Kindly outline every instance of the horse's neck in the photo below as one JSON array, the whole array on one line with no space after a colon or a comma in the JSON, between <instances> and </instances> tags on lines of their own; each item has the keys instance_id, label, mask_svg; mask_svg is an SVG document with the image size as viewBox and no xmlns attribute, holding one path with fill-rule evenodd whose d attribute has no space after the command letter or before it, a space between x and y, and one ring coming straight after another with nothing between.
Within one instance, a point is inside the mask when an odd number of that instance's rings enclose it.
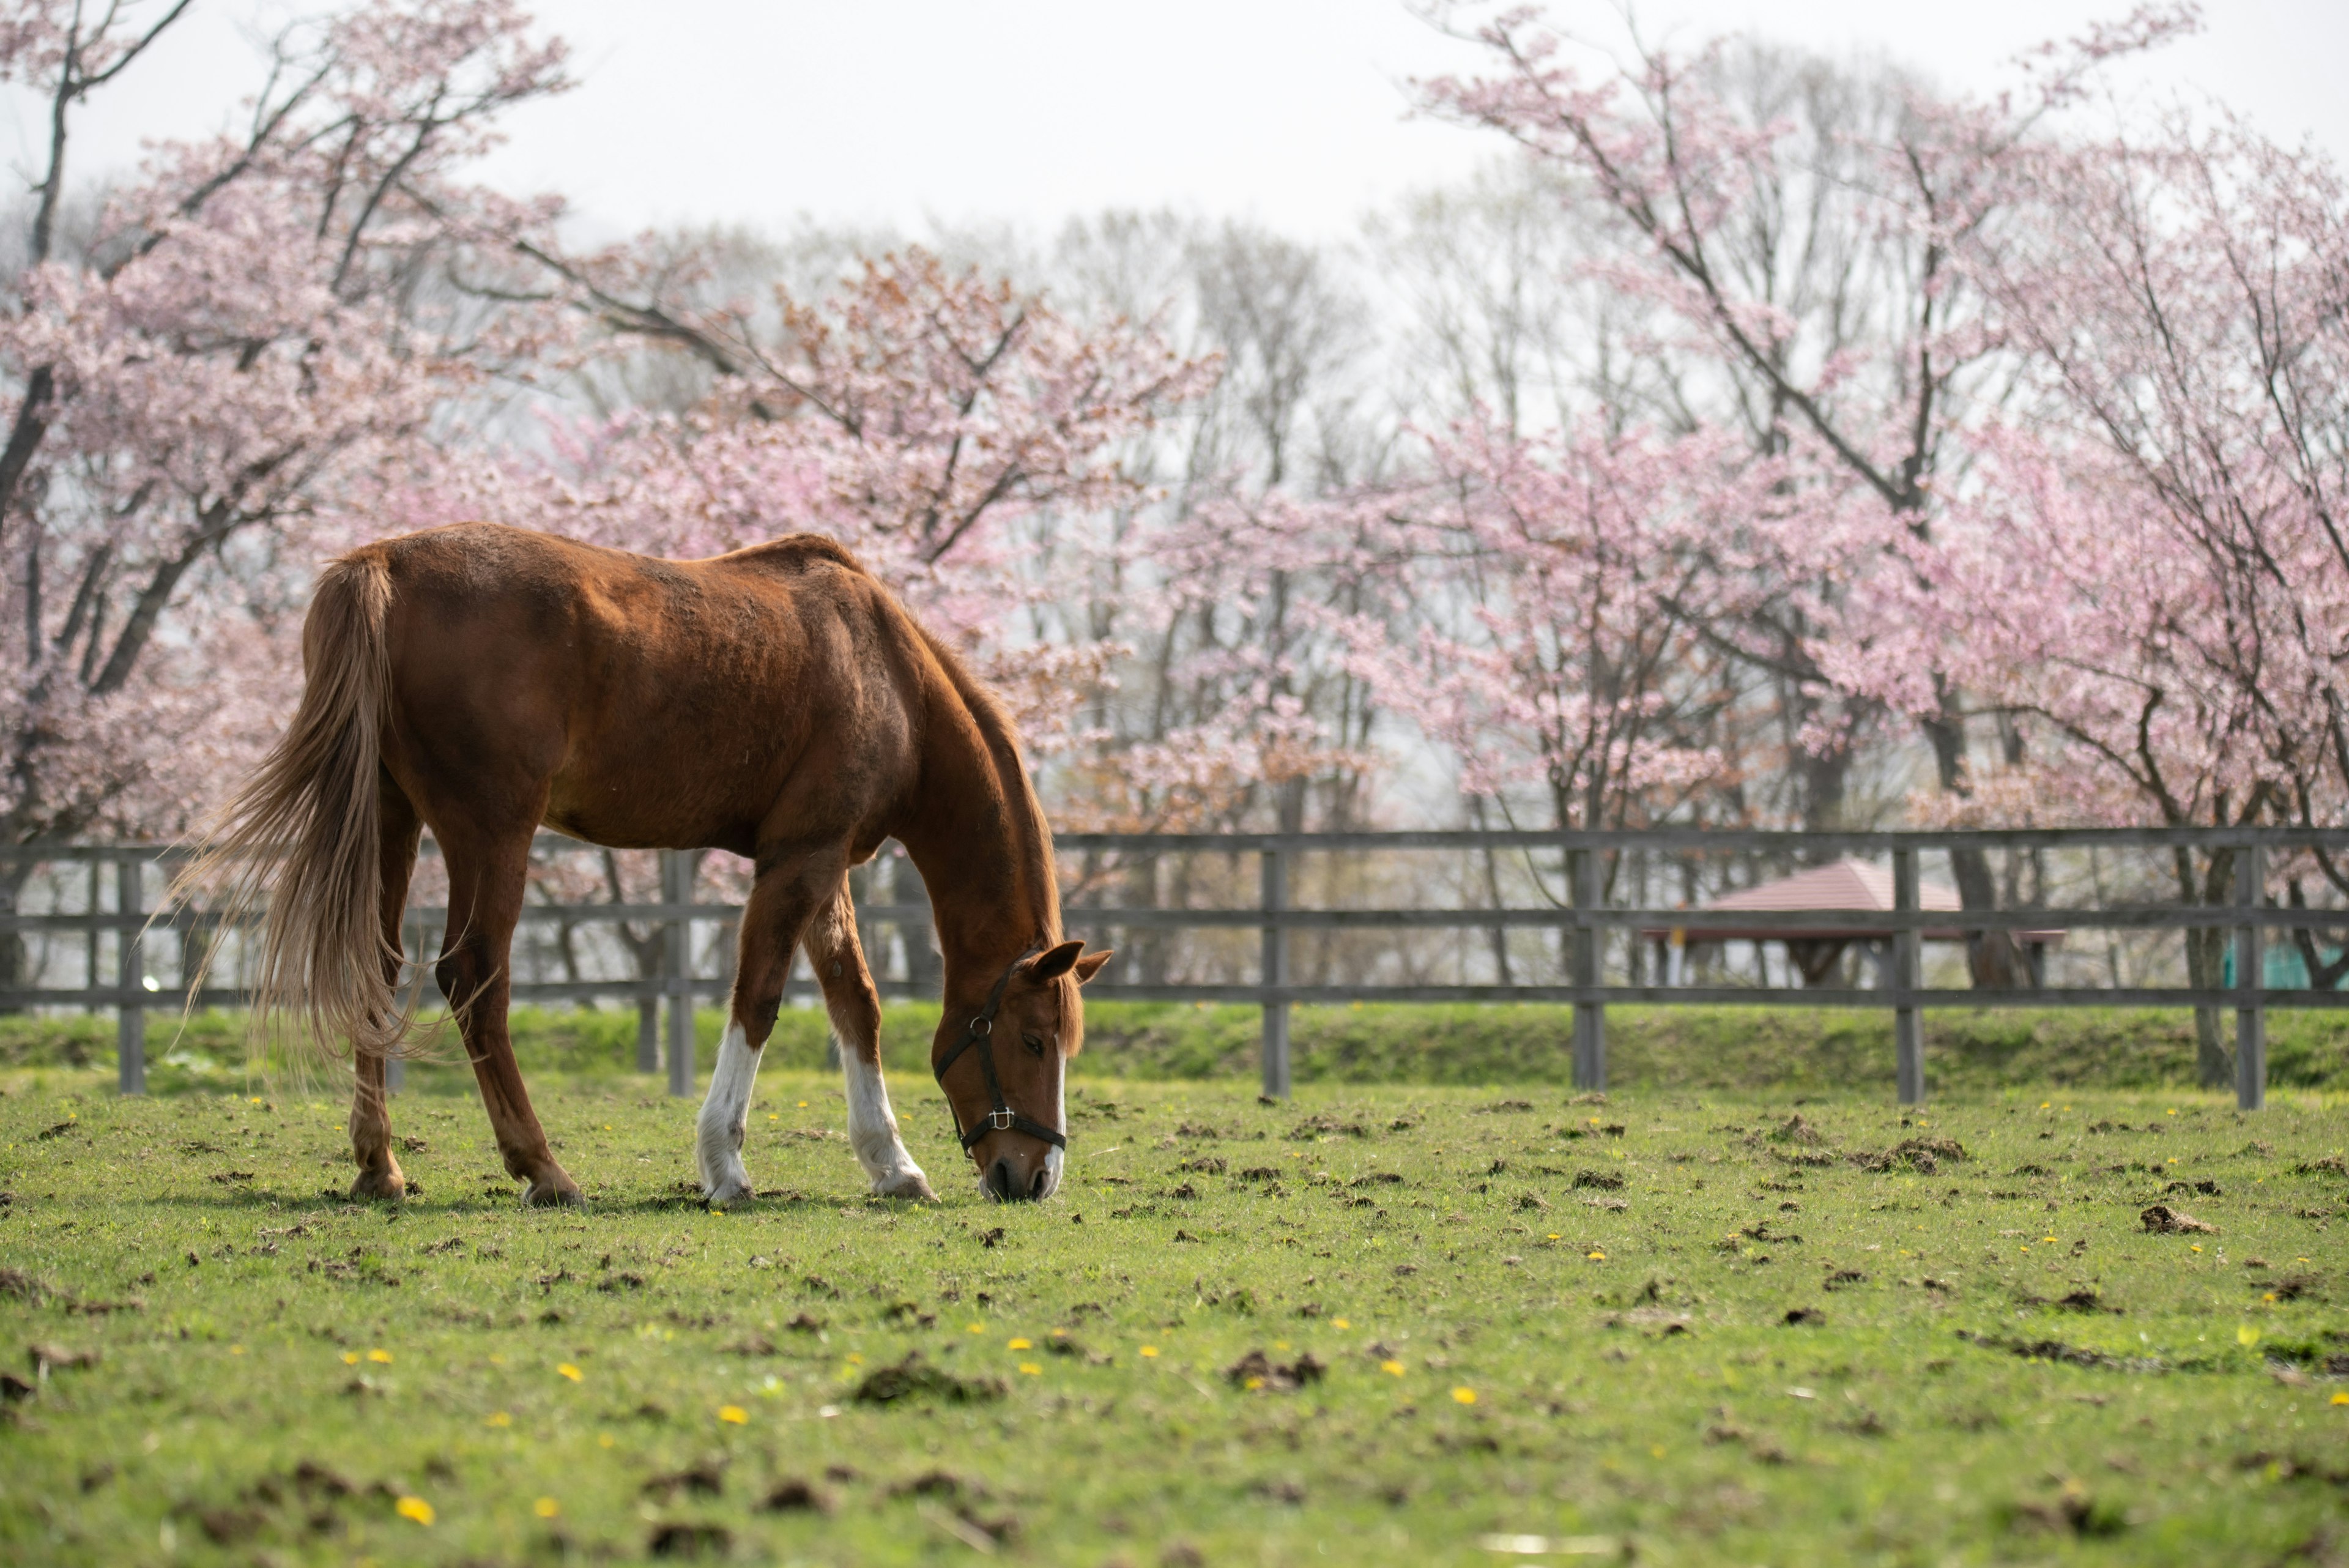
<instances>
[{"instance_id":1,"label":"horse's neck","mask_svg":"<svg viewBox=\"0 0 2349 1568\"><path fill-rule=\"evenodd\" d=\"M920 790L909 820L896 833L924 879L935 912L948 992L972 987L983 992L1005 968L1039 941L1058 940L1060 917L1049 842L1037 842L1042 831L1030 786L1008 737L991 735L988 718L957 701L953 711L936 715L926 730Z\"/></svg>"}]
</instances>

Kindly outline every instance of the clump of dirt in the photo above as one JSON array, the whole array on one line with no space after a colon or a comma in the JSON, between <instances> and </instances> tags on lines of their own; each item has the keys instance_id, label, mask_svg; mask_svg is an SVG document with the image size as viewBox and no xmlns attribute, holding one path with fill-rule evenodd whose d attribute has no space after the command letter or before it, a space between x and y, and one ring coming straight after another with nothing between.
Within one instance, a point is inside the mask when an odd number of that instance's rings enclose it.
<instances>
[{"instance_id":1,"label":"clump of dirt","mask_svg":"<svg viewBox=\"0 0 2349 1568\"><path fill-rule=\"evenodd\" d=\"M723 1493L726 1464L722 1459L709 1458L674 1472L654 1476L644 1482L641 1489L645 1495L667 1501L681 1490L703 1496L712 1496Z\"/></svg>"},{"instance_id":2,"label":"clump of dirt","mask_svg":"<svg viewBox=\"0 0 2349 1568\"><path fill-rule=\"evenodd\" d=\"M958 1404L1002 1399L1008 1390L1001 1379L990 1377L962 1377L928 1364L920 1351L911 1351L900 1363L877 1368L862 1379L850 1397L855 1402L883 1406L926 1398Z\"/></svg>"},{"instance_id":3,"label":"clump of dirt","mask_svg":"<svg viewBox=\"0 0 2349 1568\"><path fill-rule=\"evenodd\" d=\"M762 1512L810 1512L827 1514L833 1511L833 1504L829 1495L804 1480L791 1478L776 1481L759 1506Z\"/></svg>"},{"instance_id":4,"label":"clump of dirt","mask_svg":"<svg viewBox=\"0 0 2349 1568\"><path fill-rule=\"evenodd\" d=\"M1937 1174L1940 1161L1963 1162L1969 1156L1960 1141L1948 1137L1910 1137L1882 1151L1855 1151L1849 1158L1853 1163L1872 1173L1885 1173L1905 1166L1925 1175Z\"/></svg>"},{"instance_id":5,"label":"clump of dirt","mask_svg":"<svg viewBox=\"0 0 2349 1568\"><path fill-rule=\"evenodd\" d=\"M1577 1172L1570 1185L1576 1189L1595 1189L1608 1190L1619 1190L1625 1187L1625 1179L1619 1174L1593 1169L1583 1169Z\"/></svg>"},{"instance_id":6,"label":"clump of dirt","mask_svg":"<svg viewBox=\"0 0 2349 1568\"><path fill-rule=\"evenodd\" d=\"M725 1555L730 1549L732 1542L731 1532L722 1526L711 1523L669 1522L657 1527L647 1540L649 1555L664 1558L693 1558Z\"/></svg>"},{"instance_id":7,"label":"clump of dirt","mask_svg":"<svg viewBox=\"0 0 2349 1568\"><path fill-rule=\"evenodd\" d=\"M2184 1211L2161 1204L2155 1204L2141 1211L2140 1220L2146 1232L2158 1234L2218 1234L2216 1227Z\"/></svg>"},{"instance_id":8,"label":"clump of dirt","mask_svg":"<svg viewBox=\"0 0 2349 1568\"><path fill-rule=\"evenodd\" d=\"M2009 1529L2037 1528L2086 1538L2116 1536L2128 1529L2126 1515L2116 1506L2097 1499L2076 1480L2066 1480L2058 1495L2052 1500L2017 1501L2003 1511Z\"/></svg>"},{"instance_id":9,"label":"clump of dirt","mask_svg":"<svg viewBox=\"0 0 2349 1568\"><path fill-rule=\"evenodd\" d=\"M1287 1136L1289 1141L1306 1141L1324 1135L1334 1136L1339 1135L1361 1137L1369 1136L1367 1127L1358 1122L1346 1122L1326 1115L1318 1114L1306 1117L1290 1129Z\"/></svg>"},{"instance_id":10,"label":"clump of dirt","mask_svg":"<svg viewBox=\"0 0 2349 1568\"><path fill-rule=\"evenodd\" d=\"M2089 1368L2131 1372L2159 1372L2167 1369L2158 1359L2147 1357L2119 1357L2090 1348L2051 1339L2030 1341L2006 1338L1959 1330L1956 1336L1982 1348L2004 1352L2027 1360L2043 1360Z\"/></svg>"},{"instance_id":11,"label":"clump of dirt","mask_svg":"<svg viewBox=\"0 0 2349 1568\"><path fill-rule=\"evenodd\" d=\"M1821 1145L1827 1141L1825 1136L1800 1113L1795 1113L1767 1135L1771 1141L1812 1146Z\"/></svg>"},{"instance_id":12,"label":"clump of dirt","mask_svg":"<svg viewBox=\"0 0 2349 1568\"><path fill-rule=\"evenodd\" d=\"M1292 1365L1274 1365L1261 1349L1252 1350L1226 1369L1225 1376L1234 1386L1253 1391L1274 1392L1293 1391L1321 1378L1328 1368L1309 1353L1300 1354Z\"/></svg>"},{"instance_id":13,"label":"clump of dirt","mask_svg":"<svg viewBox=\"0 0 2349 1568\"><path fill-rule=\"evenodd\" d=\"M53 1288L45 1281L26 1272L11 1267L0 1266L0 1296L13 1297L37 1305L54 1293Z\"/></svg>"}]
</instances>

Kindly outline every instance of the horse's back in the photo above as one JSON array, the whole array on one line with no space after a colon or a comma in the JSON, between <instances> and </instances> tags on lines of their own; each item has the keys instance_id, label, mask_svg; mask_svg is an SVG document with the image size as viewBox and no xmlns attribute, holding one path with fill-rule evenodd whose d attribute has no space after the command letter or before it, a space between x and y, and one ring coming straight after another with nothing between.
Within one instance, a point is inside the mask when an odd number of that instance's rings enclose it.
<instances>
[{"instance_id":1,"label":"horse's back","mask_svg":"<svg viewBox=\"0 0 2349 1568\"><path fill-rule=\"evenodd\" d=\"M456 524L377 544L391 574L394 685L405 759L425 794L505 796L508 815L529 814L585 838L614 845L713 845L750 852L777 812L857 817L884 806L911 761L905 618L851 554L829 539L800 535L704 561L671 562L496 524Z\"/></svg>"}]
</instances>

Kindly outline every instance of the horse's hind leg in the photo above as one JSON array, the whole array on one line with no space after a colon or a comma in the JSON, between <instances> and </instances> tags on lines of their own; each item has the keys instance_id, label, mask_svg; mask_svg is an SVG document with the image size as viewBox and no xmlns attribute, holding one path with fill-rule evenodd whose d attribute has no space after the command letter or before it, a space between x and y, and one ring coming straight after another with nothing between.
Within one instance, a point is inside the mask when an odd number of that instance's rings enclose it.
<instances>
[{"instance_id":1,"label":"horse's hind leg","mask_svg":"<svg viewBox=\"0 0 2349 1568\"><path fill-rule=\"evenodd\" d=\"M823 990L835 1034L841 1043L851 1143L877 1195L935 1200L936 1194L903 1142L883 1078L880 1050L881 1002L862 952L851 896L844 879L833 901L812 923L804 945Z\"/></svg>"},{"instance_id":2,"label":"horse's hind leg","mask_svg":"<svg viewBox=\"0 0 2349 1568\"><path fill-rule=\"evenodd\" d=\"M354 1061L356 1083L349 1127L358 1173L349 1191L353 1199L401 1199L408 1187L391 1147L386 1089L385 1057L357 1053ZM420 833L418 817L404 794L387 779L380 787L378 852L382 929L390 950L384 960L395 995L399 981L401 926Z\"/></svg>"},{"instance_id":3,"label":"horse's hind leg","mask_svg":"<svg viewBox=\"0 0 2349 1568\"><path fill-rule=\"evenodd\" d=\"M511 940L523 901L533 822L507 834L450 826L433 823L445 857L450 882L449 926L436 975L442 992L457 1012L463 1039L506 1170L525 1182L524 1203L579 1205L584 1201L577 1185L554 1159L522 1080L508 1033Z\"/></svg>"}]
</instances>

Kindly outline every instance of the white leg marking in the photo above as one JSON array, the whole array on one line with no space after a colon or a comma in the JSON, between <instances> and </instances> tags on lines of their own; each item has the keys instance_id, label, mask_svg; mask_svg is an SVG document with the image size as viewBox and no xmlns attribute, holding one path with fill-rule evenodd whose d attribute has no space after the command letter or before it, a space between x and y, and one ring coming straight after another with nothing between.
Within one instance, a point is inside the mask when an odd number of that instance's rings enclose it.
<instances>
[{"instance_id":1,"label":"white leg marking","mask_svg":"<svg viewBox=\"0 0 2349 1568\"><path fill-rule=\"evenodd\" d=\"M705 1199L715 1205L750 1197L751 1189L741 1154L751 1093L762 1053L750 1047L740 1024L730 1021L722 1040L708 1094L697 1121L696 1157Z\"/></svg>"},{"instance_id":2,"label":"white leg marking","mask_svg":"<svg viewBox=\"0 0 2349 1568\"><path fill-rule=\"evenodd\" d=\"M936 1197L924 1174L902 1142L877 1060L868 1061L854 1043L843 1041L841 1054L844 1072L850 1139L860 1163L870 1178L874 1193L880 1196L932 1199Z\"/></svg>"}]
</instances>

